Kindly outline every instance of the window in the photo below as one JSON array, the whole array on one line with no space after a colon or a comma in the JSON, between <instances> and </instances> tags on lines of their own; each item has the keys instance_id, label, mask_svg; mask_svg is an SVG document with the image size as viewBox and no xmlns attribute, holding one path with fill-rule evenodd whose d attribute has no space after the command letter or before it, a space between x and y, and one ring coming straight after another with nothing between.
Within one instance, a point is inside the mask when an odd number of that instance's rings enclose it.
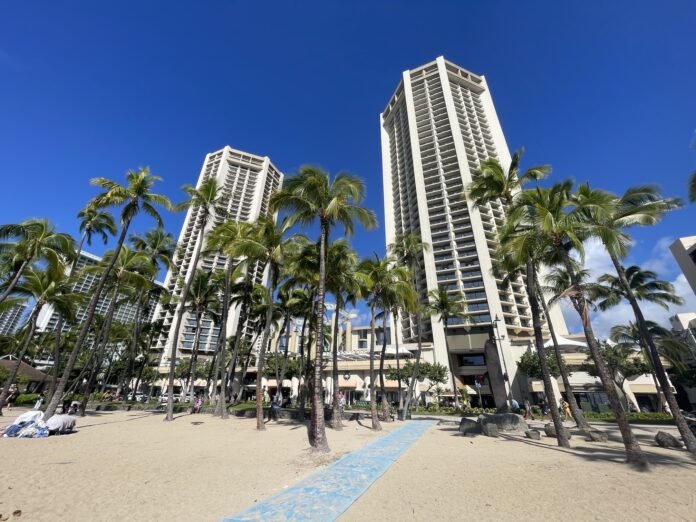
<instances>
[{"instance_id":1,"label":"window","mask_svg":"<svg viewBox=\"0 0 696 522\"><path fill-rule=\"evenodd\" d=\"M484 354L458 354L457 359L459 366L485 366L485 358Z\"/></svg>"}]
</instances>

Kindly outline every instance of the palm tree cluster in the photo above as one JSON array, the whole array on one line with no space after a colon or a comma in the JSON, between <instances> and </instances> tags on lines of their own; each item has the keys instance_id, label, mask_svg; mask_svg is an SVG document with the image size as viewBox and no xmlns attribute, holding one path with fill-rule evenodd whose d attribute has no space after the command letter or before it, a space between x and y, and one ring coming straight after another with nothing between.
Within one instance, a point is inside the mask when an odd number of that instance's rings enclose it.
<instances>
[{"instance_id":1,"label":"palm tree cluster","mask_svg":"<svg viewBox=\"0 0 696 522\"><path fill-rule=\"evenodd\" d=\"M625 267L621 261L627 257L632 241L629 231L632 227L653 225L660 221L665 214L681 205L679 200L662 196L655 186L631 187L621 196L583 184L576 187L572 181L565 180L544 188L537 183L532 188L525 188L524 184L544 178L551 171L548 166L531 168L522 174L519 170L521 151L515 154L507 172L495 159L486 161L467 188L467 195L478 205L497 198L503 202L507 219L500 231L496 262L507 274L516 271L523 273L532 312L535 343L547 398L550 404L556 404L543 340L542 317L548 318L548 305L560 299L567 299L578 315L594 367L608 397L611 409L616 417L626 450L627 461L638 466L645 466L645 458L631 429L612 377L593 329L591 314L595 302L601 311L626 300L635 315L634 333L647 354L656 379L675 417L676 423L689 451L696 453L696 441L681 413L670 387L661 357L666 353L642 312L638 300L651 299L661 304L678 303L679 299L668 284L655 281L655 275L635 267ZM588 273L582 268L585 241L592 238L601 242L613 264L616 274L604 276L596 283L588 283ZM547 321L566 391L570 388L551 322ZM574 417L580 427L589 428L571 394L567 393ZM560 419L555 408L550 408L559 434ZM558 445L568 446L568 441L559 436Z\"/></svg>"}]
</instances>

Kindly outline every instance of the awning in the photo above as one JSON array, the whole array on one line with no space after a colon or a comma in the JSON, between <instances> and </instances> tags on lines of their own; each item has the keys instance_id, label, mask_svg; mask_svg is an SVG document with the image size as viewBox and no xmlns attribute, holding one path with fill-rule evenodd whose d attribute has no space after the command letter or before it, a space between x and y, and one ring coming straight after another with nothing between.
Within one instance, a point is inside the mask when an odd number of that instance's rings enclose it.
<instances>
[{"instance_id":1,"label":"awning","mask_svg":"<svg viewBox=\"0 0 696 522\"><path fill-rule=\"evenodd\" d=\"M657 390L654 384L630 384L630 388L633 393L656 394L657 394Z\"/></svg>"},{"instance_id":2,"label":"awning","mask_svg":"<svg viewBox=\"0 0 696 522\"><path fill-rule=\"evenodd\" d=\"M347 380L343 379L339 379L339 388L354 389L361 387L357 379L352 378Z\"/></svg>"},{"instance_id":3,"label":"awning","mask_svg":"<svg viewBox=\"0 0 696 522\"><path fill-rule=\"evenodd\" d=\"M384 381L384 385L385 389L397 389L399 388L399 384L397 380L388 380L388 379ZM376 382L376 387L380 387L380 381L379 378ZM406 388L402 384L401 389Z\"/></svg>"},{"instance_id":4,"label":"awning","mask_svg":"<svg viewBox=\"0 0 696 522\"><path fill-rule=\"evenodd\" d=\"M584 343L580 342L571 340L566 338L559 335L555 335L559 346L570 346L581 347L585 348L588 346ZM550 348L554 346L552 338L544 344L544 348Z\"/></svg>"},{"instance_id":5,"label":"awning","mask_svg":"<svg viewBox=\"0 0 696 522\"><path fill-rule=\"evenodd\" d=\"M534 392L545 392L543 382L537 381L532 381L531 385L533 393Z\"/></svg>"},{"instance_id":6,"label":"awning","mask_svg":"<svg viewBox=\"0 0 696 522\"><path fill-rule=\"evenodd\" d=\"M277 387L277 380L275 379L268 379L266 385L268 387ZM291 386L291 381L287 379L283 379L283 387L290 388Z\"/></svg>"}]
</instances>

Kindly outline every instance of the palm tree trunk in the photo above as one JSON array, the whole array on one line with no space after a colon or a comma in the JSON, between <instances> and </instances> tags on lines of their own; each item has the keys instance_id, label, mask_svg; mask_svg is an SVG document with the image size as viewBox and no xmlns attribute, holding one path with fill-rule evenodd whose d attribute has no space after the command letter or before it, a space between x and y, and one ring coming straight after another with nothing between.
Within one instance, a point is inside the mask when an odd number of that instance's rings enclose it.
<instances>
[{"instance_id":1,"label":"palm tree trunk","mask_svg":"<svg viewBox=\"0 0 696 522\"><path fill-rule=\"evenodd\" d=\"M554 347L554 351L560 374L568 400L572 416L576 422L578 428L588 431L592 429L583 414L581 409L578 405L570 384L567 370L563 361L554 327L550 317L548 306L539 285L538 272L536 269L534 275L536 287L538 291L538 299L541 304L544 315L547 321L547 324Z\"/></svg>"},{"instance_id":2,"label":"palm tree trunk","mask_svg":"<svg viewBox=\"0 0 696 522\"><path fill-rule=\"evenodd\" d=\"M93 351L97 354L96 359L96 363L93 367L88 380L80 407L81 416L85 415L88 399L97 377L99 370L102 366L107 347L117 300L120 284L117 283L113 291L110 303L102 328L97 333L94 340Z\"/></svg>"},{"instance_id":3,"label":"palm tree trunk","mask_svg":"<svg viewBox=\"0 0 696 522\"><path fill-rule=\"evenodd\" d=\"M2 391L0 394L0 416L2 416L2 408L8 396L10 387L14 382L22 362L27 352L36 328L37 317L44 303L37 303L33 310L29 319L25 340L18 355L17 361L10 371Z\"/></svg>"},{"instance_id":4,"label":"palm tree trunk","mask_svg":"<svg viewBox=\"0 0 696 522\"><path fill-rule=\"evenodd\" d=\"M457 388L456 381L452 359L449 346L448 333L448 319L443 318L444 331L445 337L445 342L449 367L450 374L452 379L452 387L454 398L455 403L455 407L457 410L462 409L459 400L459 393Z\"/></svg>"},{"instance_id":5,"label":"palm tree trunk","mask_svg":"<svg viewBox=\"0 0 696 522\"><path fill-rule=\"evenodd\" d=\"M189 371L187 376L183 401L186 402L189 392L189 384L191 381L191 399L193 404L193 398L195 394L195 386L197 365L197 361L200 339L202 314L200 310L197 310L196 313L195 334L193 350Z\"/></svg>"},{"instance_id":6,"label":"palm tree trunk","mask_svg":"<svg viewBox=\"0 0 696 522\"><path fill-rule=\"evenodd\" d=\"M376 323L375 309L374 304L371 308L371 321L370 325L371 329L370 356L370 364L369 368L370 374L370 404L372 429L378 431L382 429L378 416L378 412L376 398L376 392L375 377L374 364L376 328L375 321Z\"/></svg>"},{"instance_id":7,"label":"palm tree trunk","mask_svg":"<svg viewBox=\"0 0 696 522\"><path fill-rule=\"evenodd\" d=\"M289 350L289 342L291 331L292 316L288 310L285 327L285 338L286 340L284 350L282 364L278 380L279 384L281 387L286 375Z\"/></svg>"},{"instance_id":8,"label":"palm tree trunk","mask_svg":"<svg viewBox=\"0 0 696 522\"><path fill-rule=\"evenodd\" d=\"M386 395L384 365L387 342L386 334L387 316L388 315L386 309L382 312L384 313L382 321L383 323L383 343L380 356L380 369L379 367L380 381L381 405L383 419L387 422L391 422L391 418L389 414L389 404Z\"/></svg>"},{"instance_id":9,"label":"palm tree trunk","mask_svg":"<svg viewBox=\"0 0 696 522\"><path fill-rule=\"evenodd\" d=\"M218 401L216 405L216 415L220 415L222 419L228 419L228 413L226 404L227 398L227 387L229 382L230 387L235 375L238 351L241 341L243 327L246 320L248 302L243 302L240 308L240 314L238 320L233 348L232 352L232 356L227 366L221 364L221 389Z\"/></svg>"},{"instance_id":10,"label":"palm tree trunk","mask_svg":"<svg viewBox=\"0 0 696 522\"><path fill-rule=\"evenodd\" d=\"M326 244L328 239L329 227L328 221L322 218L321 224L319 262L319 278L317 291L316 314L316 348L314 372L312 387L312 409L310 415L310 421L308 429L308 437L310 445L316 450L326 452L330 451L325 431L322 374L323 370L322 364L324 337L325 289L326 269Z\"/></svg>"},{"instance_id":11,"label":"palm tree trunk","mask_svg":"<svg viewBox=\"0 0 696 522\"><path fill-rule=\"evenodd\" d=\"M229 314L231 287L231 280L234 268L231 258L226 269L223 293L223 297L220 326L220 331L217 343L217 347L215 359L214 381L213 390L217 390L217 380L220 375L221 386L220 395L223 399L218 399L220 403L225 403L224 394L226 391L225 383L226 378L224 361L225 357L227 323ZM216 404L213 413L214 416L221 416L223 406ZM206 385L206 393L209 388Z\"/></svg>"},{"instance_id":12,"label":"palm tree trunk","mask_svg":"<svg viewBox=\"0 0 696 522\"><path fill-rule=\"evenodd\" d=\"M133 334L129 355L129 359L126 379L124 379L124 389L123 393L125 402L128 403L128 398L130 377L134 369L138 342L140 335L143 307L142 303L145 290L141 288L138 293L137 298L137 303ZM135 393L136 389L133 390Z\"/></svg>"},{"instance_id":13,"label":"palm tree trunk","mask_svg":"<svg viewBox=\"0 0 696 522\"><path fill-rule=\"evenodd\" d=\"M278 395L281 399L279 403L280 405L282 402L282 384L280 378L280 362L279 357L281 337L282 333L285 331L286 325L289 320L287 313L283 313L283 322L281 327L278 333L278 339L275 344L274 355L274 370L276 382L276 394L274 395L273 402L278 402Z\"/></svg>"},{"instance_id":14,"label":"palm tree trunk","mask_svg":"<svg viewBox=\"0 0 696 522\"><path fill-rule=\"evenodd\" d=\"M299 413L299 419L304 422L305 416L305 407L306 389L307 383L305 367L305 356L308 356L305 351L305 336L307 323L308 319L305 311L300 338L300 370L298 378L298 391Z\"/></svg>"},{"instance_id":15,"label":"palm tree trunk","mask_svg":"<svg viewBox=\"0 0 696 522\"><path fill-rule=\"evenodd\" d=\"M256 409L257 431L265 431L263 407L262 378L263 374L266 350L269 342L273 311L273 302L275 271L274 263L269 262L269 286L267 290L268 306L267 306L264 331L257 361L256 398Z\"/></svg>"},{"instance_id":16,"label":"palm tree trunk","mask_svg":"<svg viewBox=\"0 0 696 522\"><path fill-rule=\"evenodd\" d=\"M680 433L689 452L696 454L696 437L689 427L680 410L679 406L673 393L665 370L660 357L652 335L647 326L645 319L627 279L623 267L616 256L610 254L613 263L624 291L634 313L642 337L648 346L651 356L654 369L666 400L671 410ZM659 389L658 391L658 402L659 400Z\"/></svg>"},{"instance_id":17,"label":"palm tree trunk","mask_svg":"<svg viewBox=\"0 0 696 522\"><path fill-rule=\"evenodd\" d=\"M626 452L627 462L639 468L647 468L647 462L638 442L631 429L625 412L622 406L606 363L603 359L589 319L589 309L586 298L582 295L571 299L572 304L580 317L589 350L597 371L610 403L611 408L617 420ZM574 268L570 260L568 253L562 245L558 245L557 252L561 258L570 278L572 285L577 288L581 286Z\"/></svg>"},{"instance_id":18,"label":"palm tree trunk","mask_svg":"<svg viewBox=\"0 0 696 522\"><path fill-rule=\"evenodd\" d=\"M558 446L568 448L570 445L559 413L558 402L555 396L551 381L551 377L543 339L536 287L535 267L531 259L528 259L526 265L526 276L527 289L533 324L534 336L544 384L545 393L549 406L556 434Z\"/></svg>"},{"instance_id":19,"label":"palm tree trunk","mask_svg":"<svg viewBox=\"0 0 696 522\"><path fill-rule=\"evenodd\" d=\"M29 263L27 260L24 260L14 275L5 291L0 295L0 304L7 299L14 289L19 281L24 270L25 270Z\"/></svg>"},{"instance_id":20,"label":"palm tree trunk","mask_svg":"<svg viewBox=\"0 0 696 522\"><path fill-rule=\"evenodd\" d=\"M176 356L179 339L178 339L183 317L184 309L199 260L203 244L203 238L205 221L204 219L205 213L202 212L197 228L198 234L194 255L190 267L190 273L186 280L179 303L177 305L175 326L172 338L172 344L170 354L170 363L168 389L167 411L165 421L174 421L174 384L176 365Z\"/></svg>"},{"instance_id":21,"label":"palm tree trunk","mask_svg":"<svg viewBox=\"0 0 696 522\"><path fill-rule=\"evenodd\" d=\"M60 360L62 340L63 316L59 313L55 334L53 356L53 366L51 374L51 379L46 397L47 402L50 402L55 390L57 383L60 364Z\"/></svg>"},{"instance_id":22,"label":"palm tree trunk","mask_svg":"<svg viewBox=\"0 0 696 522\"><path fill-rule=\"evenodd\" d=\"M417 344L418 346L410 380L407 393L406 402L402 411L402 420L407 417L409 411L412 403L419 370L420 360L422 352L422 317L421 317L420 309L416 312L417 336ZM415 278L414 283L415 285Z\"/></svg>"},{"instance_id":23,"label":"palm tree trunk","mask_svg":"<svg viewBox=\"0 0 696 522\"><path fill-rule=\"evenodd\" d=\"M394 319L394 338L396 350L396 360L397 374L398 378L397 381L399 401L399 416L401 416L404 407L404 403L402 393L401 383L400 362L399 348L398 333L397 331L398 327L399 315L398 308L394 308L392 312Z\"/></svg>"},{"instance_id":24,"label":"palm tree trunk","mask_svg":"<svg viewBox=\"0 0 696 522\"><path fill-rule=\"evenodd\" d=\"M86 315L80 330L75 345L67 362L63 373L59 381L54 394L46 409L45 417L48 418L54 414L60 401L75 363L89 332L97 307L107 280L116 262L121 249L125 241L131 221L131 217L126 217L124 220L121 233L108 265L102 274L92 295L87 311Z\"/></svg>"},{"instance_id":25,"label":"palm tree trunk","mask_svg":"<svg viewBox=\"0 0 696 522\"><path fill-rule=\"evenodd\" d=\"M211 361L206 378L206 382L204 390L203 403L210 405L211 401L211 386L214 375L215 377L215 388L217 388L217 381L219 374L219 359L216 345L216 350Z\"/></svg>"},{"instance_id":26,"label":"palm tree trunk","mask_svg":"<svg viewBox=\"0 0 696 522\"><path fill-rule=\"evenodd\" d=\"M339 324L339 319L341 308L341 298L337 295L335 314L335 319L333 328L332 367L333 393L332 418L331 427L336 430L342 430L343 426L341 417L339 380L338 359L338 346Z\"/></svg>"}]
</instances>

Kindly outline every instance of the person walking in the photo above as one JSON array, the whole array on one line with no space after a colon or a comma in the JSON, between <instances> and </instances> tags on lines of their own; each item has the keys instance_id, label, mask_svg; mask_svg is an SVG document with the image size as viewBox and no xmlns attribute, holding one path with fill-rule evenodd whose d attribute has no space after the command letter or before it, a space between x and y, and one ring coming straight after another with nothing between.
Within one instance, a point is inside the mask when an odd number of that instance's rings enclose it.
<instances>
[{"instance_id":1,"label":"person walking","mask_svg":"<svg viewBox=\"0 0 696 522\"><path fill-rule=\"evenodd\" d=\"M529 398L525 398L524 402L524 406L525 410L524 418L526 421L529 417L532 420L534 420L534 417L531 402L530 404Z\"/></svg>"},{"instance_id":2,"label":"person walking","mask_svg":"<svg viewBox=\"0 0 696 522\"><path fill-rule=\"evenodd\" d=\"M561 403L563 412L564 414L564 420L567 421L572 420L572 417L570 407L568 402L564 399L562 399Z\"/></svg>"},{"instance_id":3,"label":"person walking","mask_svg":"<svg viewBox=\"0 0 696 522\"><path fill-rule=\"evenodd\" d=\"M16 384L12 384L8 395L6 400L7 406L8 411L11 411L15 403L19 396L19 390Z\"/></svg>"}]
</instances>

